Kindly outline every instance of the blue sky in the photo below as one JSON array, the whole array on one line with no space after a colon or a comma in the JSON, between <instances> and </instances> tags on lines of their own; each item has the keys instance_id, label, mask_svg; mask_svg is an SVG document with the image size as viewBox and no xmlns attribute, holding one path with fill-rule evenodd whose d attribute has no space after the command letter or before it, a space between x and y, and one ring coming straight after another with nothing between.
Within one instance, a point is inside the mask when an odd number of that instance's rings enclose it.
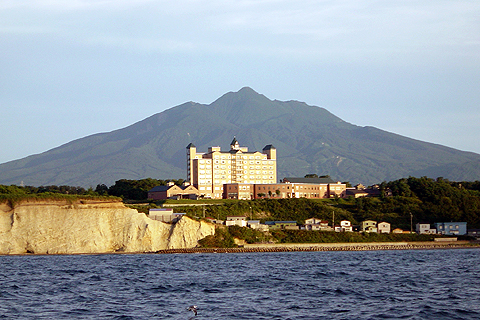
<instances>
[{"instance_id":1,"label":"blue sky","mask_svg":"<svg viewBox=\"0 0 480 320\"><path fill-rule=\"evenodd\" d=\"M371 126L417 139L480 153L480 1L455 1L368 1L220 0L161 1L137 0L1 0L0 5L0 149L0 163L43 152L75 139L124 127L166 109L188 101L209 104L225 93L248 86L272 99L303 101L311 105L321 106L348 122L363 126Z\"/></svg>"}]
</instances>

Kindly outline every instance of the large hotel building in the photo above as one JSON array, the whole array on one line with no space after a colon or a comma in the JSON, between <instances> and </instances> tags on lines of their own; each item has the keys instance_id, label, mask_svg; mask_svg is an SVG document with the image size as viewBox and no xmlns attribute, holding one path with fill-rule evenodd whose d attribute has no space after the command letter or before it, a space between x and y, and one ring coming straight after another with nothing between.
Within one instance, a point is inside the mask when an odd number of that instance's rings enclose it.
<instances>
[{"instance_id":1,"label":"large hotel building","mask_svg":"<svg viewBox=\"0 0 480 320\"><path fill-rule=\"evenodd\" d=\"M276 150L272 145L268 145L263 148L262 152L257 151L249 152L247 147L241 147L238 141L234 138L230 145L230 151L221 151L221 147L209 147L208 152L204 153L197 153L196 147L191 142L187 147L187 181L198 189L200 195L208 198L221 199L224 197L224 185L235 184L245 185L264 184L274 184L277 182L276 165Z\"/></svg>"}]
</instances>

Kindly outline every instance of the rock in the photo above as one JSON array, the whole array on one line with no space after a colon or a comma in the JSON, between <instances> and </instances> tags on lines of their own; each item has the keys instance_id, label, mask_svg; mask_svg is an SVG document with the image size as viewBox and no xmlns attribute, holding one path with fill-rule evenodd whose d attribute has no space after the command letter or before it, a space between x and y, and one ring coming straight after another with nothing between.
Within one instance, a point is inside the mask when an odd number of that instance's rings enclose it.
<instances>
[{"instance_id":1,"label":"rock","mask_svg":"<svg viewBox=\"0 0 480 320\"><path fill-rule=\"evenodd\" d=\"M154 252L165 249L194 248L197 244L198 240L215 233L215 225L205 222L199 222L183 216L178 223L173 225L150 219L144 214L124 206L122 202L87 201L83 200L72 204L65 201L31 202L26 201L12 207L4 203L0 205L0 254L22 254L26 253L45 254L107 253L120 252Z\"/></svg>"}]
</instances>

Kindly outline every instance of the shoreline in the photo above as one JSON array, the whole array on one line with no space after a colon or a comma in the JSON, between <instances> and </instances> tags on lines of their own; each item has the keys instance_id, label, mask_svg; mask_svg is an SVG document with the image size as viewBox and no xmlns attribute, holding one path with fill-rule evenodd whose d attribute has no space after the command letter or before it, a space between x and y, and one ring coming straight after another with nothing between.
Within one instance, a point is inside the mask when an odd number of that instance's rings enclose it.
<instances>
[{"instance_id":1,"label":"shoreline","mask_svg":"<svg viewBox=\"0 0 480 320\"><path fill-rule=\"evenodd\" d=\"M462 241L452 241L448 242L388 242L348 243L291 243L269 244L248 244L239 247L225 248L197 248L164 249L152 252L107 252L87 253L53 254L43 253L39 254L31 253L7 254L0 254L0 256L44 256L67 255L119 255L142 254L191 254L202 253L206 254L225 253L257 253L280 252L305 252L354 251L375 251L398 250L425 250L448 249L480 249L480 242Z\"/></svg>"},{"instance_id":2,"label":"shoreline","mask_svg":"<svg viewBox=\"0 0 480 320\"><path fill-rule=\"evenodd\" d=\"M252 253L275 252L321 251L369 251L392 250L404 250L449 249L480 248L480 244L467 241L458 241L454 242L439 243L427 242L390 242L368 243L293 243L271 244L248 244L242 247L226 248L195 248L173 249L166 249L155 252L157 254L193 253Z\"/></svg>"}]
</instances>

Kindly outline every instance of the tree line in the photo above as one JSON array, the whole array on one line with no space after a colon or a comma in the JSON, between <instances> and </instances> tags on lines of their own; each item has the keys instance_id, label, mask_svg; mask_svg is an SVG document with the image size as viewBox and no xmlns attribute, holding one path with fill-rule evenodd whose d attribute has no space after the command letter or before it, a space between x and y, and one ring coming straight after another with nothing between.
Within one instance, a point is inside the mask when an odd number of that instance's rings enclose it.
<instances>
[{"instance_id":1,"label":"tree line","mask_svg":"<svg viewBox=\"0 0 480 320\"><path fill-rule=\"evenodd\" d=\"M122 179L115 182L115 184L109 187L104 184L98 184L94 190L92 187L86 189L78 186L58 186L54 185L35 187L32 186L0 185L0 194L41 194L45 193L58 194L83 195L98 196L111 196L120 197L125 200L147 200L149 190L156 186L162 185L166 185L170 182L180 185L185 181L182 179L174 179L166 180L147 178L146 179L134 180Z\"/></svg>"},{"instance_id":2,"label":"tree line","mask_svg":"<svg viewBox=\"0 0 480 320\"><path fill-rule=\"evenodd\" d=\"M433 179L425 177L418 178L410 177L388 182L384 182L379 185L381 197L317 200L302 199L261 199L245 201L224 201L223 205L188 207L179 207L174 210L178 212L184 212L191 216L202 217L204 214L213 218L225 219L227 215L245 215L252 219L271 220L292 220L302 224L305 219L314 217L325 220L331 224L346 219L355 224L368 219L388 222L395 226L409 231L411 218L414 223L421 222L433 223L438 222L461 221L467 222L468 228L480 228L480 181L468 182L454 182L441 178ZM158 179L147 178L139 180L132 180L122 179L117 181L110 187L100 183L95 189L69 186L42 186L38 187L24 186L8 186L0 185L0 194L39 194L43 193L121 197L125 201L134 200L147 202L148 191L157 185L165 185L171 181L178 185L184 183L183 179L162 180Z\"/></svg>"}]
</instances>

